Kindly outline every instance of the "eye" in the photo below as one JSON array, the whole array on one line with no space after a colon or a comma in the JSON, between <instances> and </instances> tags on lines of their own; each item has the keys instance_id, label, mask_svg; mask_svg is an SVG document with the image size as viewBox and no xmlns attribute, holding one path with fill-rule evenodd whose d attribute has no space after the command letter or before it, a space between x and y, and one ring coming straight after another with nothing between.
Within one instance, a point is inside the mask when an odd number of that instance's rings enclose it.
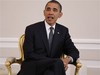
<instances>
[{"instance_id":1,"label":"eye","mask_svg":"<svg viewBox=\"0 0 100 75\"><path fill-rule=\"evenodd\" d=\"M49 6L47 9L46 7L46 11L50 11L51 9Z\"/></svg>"},{"instance_id":2,"label":"eye","mask_svg":"<svg viewBox=\"0 0 100 75\"><path fill-rule=\"evenodd\" d=\"M54 12L58 12L58 9L54 8L53 9Z\"/></svg>"}]
</instances>

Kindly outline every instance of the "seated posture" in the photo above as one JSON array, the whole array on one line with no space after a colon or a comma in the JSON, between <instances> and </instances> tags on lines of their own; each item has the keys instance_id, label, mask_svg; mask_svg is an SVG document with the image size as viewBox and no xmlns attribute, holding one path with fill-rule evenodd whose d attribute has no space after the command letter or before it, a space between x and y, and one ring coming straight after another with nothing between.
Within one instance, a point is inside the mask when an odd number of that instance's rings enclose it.
<instances>
[{"instance_id":1,"label":"seated posture","mask_svg":"<svg viewBox=\"0 0 100 75\"><path fill-rule=\"evenodd\" d=\"M23 46L24 54L24 60L21 65L21 68L17 75L66 75L65 72L68 68L68 64L70 63L74 64L79 57L79 53L78 49L77 49L72 41L69 33L68 28L56 22L58 18L60 18L62 15L62 7L60 3L58 1L52 0L47 3L44 10L44 14L45 18L44 21L39 22L34 24L32 24L26 27L25 34L25 38ZM61 58L62 54L66 54L68 56L64 58Z\"/></svg>"}]
</instances>

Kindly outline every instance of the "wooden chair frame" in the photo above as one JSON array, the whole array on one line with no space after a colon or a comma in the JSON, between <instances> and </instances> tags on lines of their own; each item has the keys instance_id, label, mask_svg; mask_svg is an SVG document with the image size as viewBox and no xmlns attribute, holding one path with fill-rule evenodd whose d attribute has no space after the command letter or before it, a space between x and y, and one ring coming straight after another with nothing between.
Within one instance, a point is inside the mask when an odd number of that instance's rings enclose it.
<instances>
[{"instance_id":1,"label":"wooden chair frame","mask_svg":"<svg viewBox=\"0 0 100 75\"><path fill-rule=\"evenodd\" d=\"M23 34L19 39L19 46L20 50L19 48L20 52L20 58L18 59L14 57L10 57L6 59L5 65L8 71L8 75L12 75L11 65L15 63L21 64L24 59L23 46L24 39L25 35ZM76 66L74 75L78 75L79 71L79 69L80 69L82 65L79 60L78 58L75 65ZM62 56L65 57L66 57L66 55Z\"/></svg>"}]
</instances>

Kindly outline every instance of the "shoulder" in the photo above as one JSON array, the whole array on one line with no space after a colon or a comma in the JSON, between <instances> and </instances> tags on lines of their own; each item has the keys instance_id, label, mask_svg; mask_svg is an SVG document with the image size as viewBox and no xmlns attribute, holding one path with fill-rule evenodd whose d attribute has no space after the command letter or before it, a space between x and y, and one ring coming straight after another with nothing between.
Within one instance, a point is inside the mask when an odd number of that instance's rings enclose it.
<instances>
[{"instance_id":1,"label":"shoulder","mask_svg":"<svg viewBox=\"0 0 100 75\"><path fill-rule=\"evenodd\" d=\"M27 26L26 25L25 31L30 32L37 32L41 29L44 24L44 21L40 21L42 22L36 22L38 23L31 24Z\"/></svg>"},{"instance_id":2,"label":"shoulder","mask_svg":"<svg viewBox=\"0 0 100 75\"><path fill-rule=\"evenodd\" d=\"M68 31L68 27L65 26L61 24L57 23L56 22L57 27L61 30L66 31Z\"/></svg>"},{"instance_id":3,"label":"shoulder","mask_svg":"<svg viewBox=\"0 0 100 75\"><path fill-rule=\"evenodd\" d=\"M33 24L28 25L26 28L32 29L30 28L34 29L32 28L37 28L41 27L44 23L44 21L40 21L42 22L37 22Z\"/></svg>"}]
</instances>

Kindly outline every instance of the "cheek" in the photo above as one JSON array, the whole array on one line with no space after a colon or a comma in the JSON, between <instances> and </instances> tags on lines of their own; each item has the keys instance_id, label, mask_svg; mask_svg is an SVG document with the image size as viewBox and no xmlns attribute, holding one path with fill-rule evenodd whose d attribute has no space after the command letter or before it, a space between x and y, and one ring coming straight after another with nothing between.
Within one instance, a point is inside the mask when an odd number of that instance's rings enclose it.
<instances>
[{"instance_id":1,"label":"cheek","mask_svg":"<svg viewBox=\"0 0 100 75\"><path fill-rule=\"evenodd\" d=\"M46 16L46 13L44 11L44 16Z\"/></svg>"},{"instance_id":2,"label":"cheek","mask_svg":"<svg viewBox=\"0 0 100 75\"><path fill-rule=\"evenodd\" d=\"M44 13L44 16L47 17L48 15L48 13Z\"/></svg>"},{"instance_id":3,"label":"cheek","mask_svg":"<svg viewBox=\"0 0 100 75\"><path fill-rule=\"evenodd\" d=\"M56 17L56 19L60 18L58 14Z\"/></svg>"},{"instance_id":4,"label":"cheek","mask_svg":"<svg viewBox=\"0 0 100 75\"><path fill-rule=\"evenodd\" d=\"M59 13L58 16L59 19L62 15L62 13Z\"/></svg>"},{"instance_id":5,"label":"cheek","mask_svg":"<svg viewBox=\"0 0 100 75\"><path fill-rule=\"evenodd\" d=\"M44 10L44 16L47 16L47 14Z\"/></svg>"},{"instance_id":6,"label":"cheek","mask_svg":"<svg viewBox=\"0 0 100 75\"><path fill-rule=\"evenodd\" d=\"M56 16L55 14L56 18L60 18L61 17L60 14L56 14Z\"/></svg>"}]
</instances>

